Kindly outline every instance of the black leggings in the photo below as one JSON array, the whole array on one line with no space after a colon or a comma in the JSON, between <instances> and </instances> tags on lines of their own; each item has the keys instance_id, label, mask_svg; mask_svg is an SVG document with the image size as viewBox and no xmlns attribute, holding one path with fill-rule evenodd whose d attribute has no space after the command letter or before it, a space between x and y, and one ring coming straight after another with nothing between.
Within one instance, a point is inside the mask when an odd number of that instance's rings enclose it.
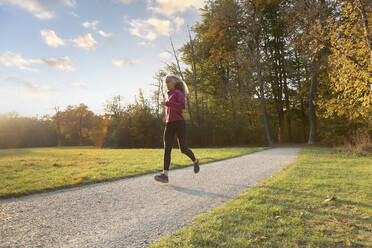
<instances>
[{"instance_id":1,"label":"black leggings","mask_svg":"<svg viewBox=\"0 0 372 248\"><path fill-rule=\"evenodd\" d=\"M182 153L183 153L189 157L192 161L195 161L195 157L193 153L190 149L186 147L186 128L185 121L183 120L176 120L178 121L167 122L164 131L163 141L164 139L164 149L165 147L164 156L164 170L169 170L170 163L171 157L171 152L173 144L174 137L177 136L179 147Z\"/></svg>"}]
</instances>

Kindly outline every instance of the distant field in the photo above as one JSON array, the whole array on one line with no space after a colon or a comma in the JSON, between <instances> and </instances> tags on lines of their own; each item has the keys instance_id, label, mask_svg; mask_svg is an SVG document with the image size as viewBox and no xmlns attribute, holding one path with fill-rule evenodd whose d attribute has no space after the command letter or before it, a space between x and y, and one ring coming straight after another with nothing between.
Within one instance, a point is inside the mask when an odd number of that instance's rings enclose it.
<instances>
[{"instance_id":1,"label":"distant field","mask_svg":"<svg viewBox=\"0 0 372 248\"><path fill-rule=\"evenodd\" d=\"M119 179L152 172L161 171L163 166L163 149L99 149L80 147L66 147L62 148L42 148L12 149L0 150L0 198L22 195L54 189L70 187L91 183ZM265 149L263 148L248 148L240 147L238 148L205 148L193 149L196 156L200 159L201 163L206 163L214 161L247 154ZM172 162L171 169L189 166L193 163L176 148L172 153Z\"/></svg>"}]
</instances>

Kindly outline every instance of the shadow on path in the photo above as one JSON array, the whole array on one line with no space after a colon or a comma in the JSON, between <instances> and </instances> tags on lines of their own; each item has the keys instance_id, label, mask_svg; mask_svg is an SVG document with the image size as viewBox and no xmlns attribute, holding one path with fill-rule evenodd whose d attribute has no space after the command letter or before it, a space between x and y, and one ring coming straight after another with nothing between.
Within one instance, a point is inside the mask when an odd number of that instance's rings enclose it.
<instances>
[{"instance_id":1,"label":"shadow on path","mask_svg":"<svg viewBox=\"0 0 372 248\"><path fill-rule=\"evenodd\" d=\"M232 199L234 198L226 195L213 193L214 192L209 192L201 190L191 189L183 187L172 185L170 187L176 191L184 193L201 197L221 198L228 199Z\"/></svg>"}]
</instances>

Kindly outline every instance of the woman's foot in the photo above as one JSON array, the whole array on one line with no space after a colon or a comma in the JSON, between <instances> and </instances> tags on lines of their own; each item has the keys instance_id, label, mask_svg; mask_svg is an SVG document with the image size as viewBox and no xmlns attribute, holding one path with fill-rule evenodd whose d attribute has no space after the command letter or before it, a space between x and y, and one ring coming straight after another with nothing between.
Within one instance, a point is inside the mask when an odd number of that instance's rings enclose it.
<instances>
[{"instance_id":1,"label":"woman's foot","mask_svg":"<svg viewBox=\"0 0 372 248\"><path fill-rule=\"evenodd\" d=\"M157 181L164 183L168 183L168 176L163 173L160 174L155 176L154 179Z\"/></svg>"},{"instance_id":2,"label":"woman's foot","mask_svg":"<svg viewBox=\"0 0 372 248\"><path fill-rule=\"evenodd\" d=\"M199 164L199 160L197 158L194 162L194 173L198 173L200 170Z\"/></svg>"}]
</instances>

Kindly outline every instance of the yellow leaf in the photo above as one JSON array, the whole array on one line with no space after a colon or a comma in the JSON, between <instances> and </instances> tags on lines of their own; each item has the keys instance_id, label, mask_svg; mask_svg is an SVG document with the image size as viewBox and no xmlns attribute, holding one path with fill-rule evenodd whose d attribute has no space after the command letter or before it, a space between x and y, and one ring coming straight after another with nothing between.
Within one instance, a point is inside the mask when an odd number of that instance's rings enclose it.
<instances>
[{"instance_id":1,"label":"yellow leaf","mask_svg":"<svg viewBox=\"0 0 372 248\"><path fill-rule=\"evenodd\" d=\"M361 215L361 218L364 219L368 219L371 217L369 215L365 213L366 214Z\"/></svg>"}]
</instances>

